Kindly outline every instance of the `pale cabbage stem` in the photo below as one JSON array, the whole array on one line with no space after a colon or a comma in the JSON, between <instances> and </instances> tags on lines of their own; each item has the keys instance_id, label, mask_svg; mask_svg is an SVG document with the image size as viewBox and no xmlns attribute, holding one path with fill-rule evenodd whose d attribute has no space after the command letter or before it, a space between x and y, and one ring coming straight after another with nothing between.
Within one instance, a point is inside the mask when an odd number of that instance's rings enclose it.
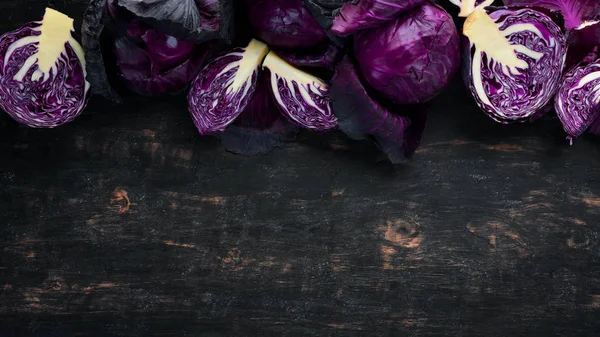
<instances>
[{"instance_id":1,"label":"pale cabbage stem","mask_svg":"<svg viewBox=\"0 0 600 337\"><path fill-rule=\"evenodd\" d=\"M84 51L79 43L72 37L73 27L73 19L57 11L47 7L45 14L39 26L33 29L41 34L24 37L12 43L8 48L4 60L5 65L8 61L17 50L28 45L37 43L37 51L27 59L13 78L16 81L23 82L25 76L33 66L37 63L37 68L34 72L31 79L33 81L41 80L46 81L50 78L52 72L56 73L59 61L63 61L67 57L66 50L67 43L75 53L82 67L84 78L87 75ZM89 89L90 84L85 80L85 91Z\"/></svg>"}]
</instances>

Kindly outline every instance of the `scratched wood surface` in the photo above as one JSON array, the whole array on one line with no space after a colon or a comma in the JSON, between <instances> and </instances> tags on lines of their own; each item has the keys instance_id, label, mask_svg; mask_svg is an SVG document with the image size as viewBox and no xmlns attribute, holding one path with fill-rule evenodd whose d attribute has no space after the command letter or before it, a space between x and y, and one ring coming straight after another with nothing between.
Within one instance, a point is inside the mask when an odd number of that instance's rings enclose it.
<instances>
[{"instance_id":1,"label":"scratched wood surface","mask_svg":"<svg viewBox=\"0 0 600 337\"><path fill-rule=\"evenodd\" d=\"M556 119L549 118L533 125L499 126L479 112L458 83L435 101L423 145L411 163L396 168L379 161L372 145L349 141L340 135L303 134L299 141L264 157L243 158L224 152L216 139L198 137L181 99L129 104L117 108L93 101L87 114L68 126L54 130L35 130L18 126L3 115L0 119L0 336L445 336L595 336L600 326L600 260L599 249L600 181L600 139L587 137L568 147ZM28 17L2 2L0 28L13 28ZM20 1L23 11L41 11L44 1ZM55 0L54 6L78 14L78 6Z\"/></svg>"}]
</instances>

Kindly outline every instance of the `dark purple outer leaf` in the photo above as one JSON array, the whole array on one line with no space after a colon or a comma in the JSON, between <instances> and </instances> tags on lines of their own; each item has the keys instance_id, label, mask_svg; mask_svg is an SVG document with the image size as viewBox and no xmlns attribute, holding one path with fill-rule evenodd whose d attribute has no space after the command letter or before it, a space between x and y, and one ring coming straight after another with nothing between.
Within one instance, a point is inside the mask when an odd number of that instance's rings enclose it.
<instances>
[{"instance_id":1,"label":"dark purple outer leaf","mask_svg":"<svg viewBox=\"0 0 600 337\"><path fill-rule=\"evenodd\" d=\"M249 13L251 26L261 39L271 47L285 48L290 49L312 47L321 44L326 41L327 37L323 29L313 17L304 4L303 0L287 0L283 1L263 0L248 1L251 3Z\"/></svg>"},{"instance_id":2,"label":"dark purple outer leaf","mask_svg":"<svg viewBox=\"0 0 600 337\"><path fill-rule=\"evenodd\" d=\"M427 102L439 94L449 83L455 74L460 63L459 40L458 32L451 16L438 6L426 4L407 13L399 18L379 28L360 31L356 36L354 49L354 53L364 77L371 86L398 104L410 104Z\"/></svg>"},{"instance_id":3,"label":"dark purple outer leaf","mask_svg":"<svg viewBox=\"0 0 600 337\"><path fill-rule=\"evenodd\" d=\"M278 51L278 55L292 65L298 67L312 67L333 69L338 62L343 58L343 51L335 44L331 43L323 53L314 53L306 55L296 52Z\"/></svg>"},{"instance_id":4,"label":"dark purple outer leaf","mask_svg":"<svg viewBox=\"0 0 600 337\"><path fill-rule=\"evenodd\" d=\"M565 28L572 29L580 26L585 20L594 20L600 13L600 1L596 0L503 0L504 4L508 6L532 6L543 7L552 10L557 10L561 12L565 20Z\"/></svg>"},{"instance_id":5,"label":"dark purple outer leaf","mask_svg":"<svg viewBox=\"0 0 600 337\"><path fill-rule=\"evenodd\" d=\"M121 101L120 97L112 87L109 82L107 74L105 70L105 61L102 53L100 41L100 36L104 30L104 21L106 10L106 0L91 0L84 14L83 22L81 31L82 35L82 46L86 55L86 65L88 76L87 78L91 85L91 90L92 94L102 96L117 102Z\"/></svg>"},{"instance_id":6,"label":"dark purple outer leaf","mask_svg":"<svg viewBox=\"0 0 600 337\"><path fill-rule=\"evenodd\" d=\"M351 138L358 140L372 138L389 158L392 163L402 163L416 151L426 124L426 112L411 112L411 116L402 116L389 111L370 97L360 80L354 65L349 57L345 57L338 66L330 88L330 95L335 113L339 121L339 128Z\"/></svg>"},{"instance_id":7,"label":"dark purple outer leaf","mask_svg":"<svg viewBox=\"0 0 600 337\"><path fill-rule=\"evenodd\" d=\"M295 140L299 130L299 128L290 122L280 113L271 96L269 80L267 76L261 76L254 94L246 109L238 117L224 132L217 134L220 139L227 150L234 153L250 156L250 155L265 154L282 145L283 143Z\"/></svg>"},{"instance_id":8,"label":"dark purple outer leaf","mask_svg":"<svg viewBox=\"0 0 600 337\"><path fill-rule=\"evenodd\" d=\"M87 85L83 67L70 45L66 43L66 55L63 55L57 65L56 71L52 71L49 79L32 80L33 73L38 69L36 63L32 66L24 77L22 83L13 78L23 66L28 58L38 51L37 43L32 43L16 49L5 64L5 58L7 51L11 45L22 38L40 35L40 31L34 31L40 24L36 22L31 22L14 31L6 33L0 37L0 108L6 112L17 122L36 128L53 128L70 122L80 115L87 103L89 86Z\"/></svg>"},{"instance_id":9,"label":"dark purple outer leaf","mask_svg":"<svg viewBox=\"0 0 600 337\"><path fill-rule=\"evenodd\" d=\"M598 116L600 112L600 59L588 64L582 64L572 69L563 76L563 80L555 99L555 107L557 114L561 121L564 129L571 139L579 136L584 133Z\"/></svg>"},{"instance_id":10,"label":"dark purple outer leaf","mask_svg":"<svg viewBox=\"0 0 600 337\"><path fill-rule=\"evenodd\" d=\"M348 39L338 36L330 31L335 17L337 13L344 3L349 2L354 0L303 0L306 6L312 14L316 21L322 26L329 37L336 45L343 47L349 44L349 40Z\"/></svg>"},{"instance_id":11,"label":"dark purple outer leaf","mask_svg":"<svg viewBox=\"0 0 600 337\"><path fill-rule=\"evenodd\" d=\"M425 3L428 0L357 0L350 2L345 2L334 19L331 29L333 33L344 36L354 33L362 29L379 27L389 21L396 19L399 14L412 9Z\"/></svg>"},{"instance_id":12,"label":"dark purple outer leaf","mask_svg":"<svg viewBox=\"0 0 600 337\"><path fill-rule=\"evenodd\" d=\"M599 136L600 134L600 117L599 119L597 115L596 117L592 122L588 130L589 133L594 135Z\"/></svg>"},{"instance_id":13,"label":"dark purple outer leaf","mask_svg":"<svg viewBox=\"0 0 600 337\"><path fill-rule=\"evenodd\" d=\"M569 45L566 63L566 69L570 69L591 53L596 48L600 46L600 21L599 23L591 24L577 29L569 30L567 37L567 41Z\"/></svg>"},{"instance_id":14,"label":"dark purple outer leaf","mask_svg":"<svg viewBox=\"0 0 600 337\"><path fill-rule=\"evenodd\" d=\"M529 8L513 9L500 7L487 9L490 16L500 27L502 31L508 29L519 28L508 36L509 44L514 45L521 45L529 49L544 55L538 60L525 56L517 52L518 58L528 63L528 69L519 69L520 74L516 74L506 69L500 63L478 50L477 46L466 44L464 72L469 88L479 107L498 123L527 122L550 102L558 89L563 70L566 50L566 40L561 28L556 25L551 18L540 12ZM481 81L485 94L478 92L473 70L477 58L481 67ZM523 23L528 24L534 24L543 37L539 36L531 31L520 29Z\"/></svg>"},{"instance_id":15,"label":"dark purple outer leaf","mask_svg":"<svg viewBox=\"0 0 600 337\"><path fill-rule=\"evenodd\" d=\"M229 86L227 83L231 81L239 69L239 65L231 66L236 62L242 59L244 49L238 48L231 52L214 60L205 67L200 73L192 85L188 98L189 107L191 115L198 130L201 135L209 135L218 132L224 131L247 107L256 89L257 83L260 73L258 67L252 74L247 88L238 91L234 93L228 93Z\"/></svg>"}]
</instances>

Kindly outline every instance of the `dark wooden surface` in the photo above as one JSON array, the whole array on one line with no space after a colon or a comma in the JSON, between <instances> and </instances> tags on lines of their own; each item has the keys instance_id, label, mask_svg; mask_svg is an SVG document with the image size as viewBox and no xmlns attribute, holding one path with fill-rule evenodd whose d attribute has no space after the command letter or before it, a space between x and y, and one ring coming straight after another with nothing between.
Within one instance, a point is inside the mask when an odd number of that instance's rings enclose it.
<instances>
[{"instance_id":1,"label":"dark wooden surface","mask_svg":"<svg viewBox=\"0 0 600 337\"><path fill-rule=\"evenodd\" d=\"M35 130L18 126L3 116L0 120L0 336L506 336L597 336L600 325L600 263L599 248L600 182L600 139L587 137L568 147L557 121L549 118L532 125L499 126L479 112L458 83L435 102L423 145L409 165L396 168L378 160L373 146L347 140L341 135L302 134L300 141L266 156L244 158L224 152L216 139L198 137L181 99L126 105L116 109L95 101L87 114L66 127L53 130ZM19 1L24 12L12 11L6 1L0 2L0 28L13 28L44 6L44 1ZM78 6L56 1L56 7L77 14Z\"/></svg>"}]
</instances>

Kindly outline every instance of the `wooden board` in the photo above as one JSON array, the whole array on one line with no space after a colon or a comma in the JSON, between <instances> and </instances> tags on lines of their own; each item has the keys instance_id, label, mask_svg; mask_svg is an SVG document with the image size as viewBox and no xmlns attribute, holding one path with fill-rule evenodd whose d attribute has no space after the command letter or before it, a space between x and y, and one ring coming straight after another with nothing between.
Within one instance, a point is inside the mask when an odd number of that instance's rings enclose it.
<instances>
[{"instance_id":1,"label":"wooden board","mask_svg":"<svg viewBox=\"0 0 600 337\"><path fill-rule=\"evenodd\" d=\"M299 141L266 156L247 158L225 153L217 140L198 136L188 115L185 101L178 98L113 107L93 101L89 113L70 125L54 130L36 130L18 126L2 115L0 130L0 336L537 336L595 336L600 326L600 269L598 217L600 213L600 153L597 138L585 137L569 147L557 120L549 117L533 125L499 126L479 112L458 82L435 102L423 145L411 163L397 168L378 160L376 149L369 144L349 141L339 134L323 135L304 132ZM20 20L43 8L44 1L19 1L19 10L0 21L3 31L18 26ZM56 0L55 7L76 11L72 4ZM6 0L0 7L5 14L9 9Z\"/></svg>"}]
</instances>

